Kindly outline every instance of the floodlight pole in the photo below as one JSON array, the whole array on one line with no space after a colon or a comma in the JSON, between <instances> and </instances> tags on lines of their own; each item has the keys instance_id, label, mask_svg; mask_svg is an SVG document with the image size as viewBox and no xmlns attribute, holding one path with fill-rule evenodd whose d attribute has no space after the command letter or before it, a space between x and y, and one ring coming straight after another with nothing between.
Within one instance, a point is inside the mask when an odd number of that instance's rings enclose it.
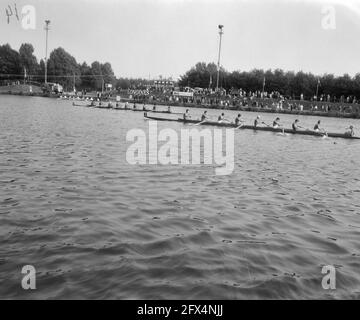
<instances>
[{"instance_id":1,"label":"floodlight pole","mask_svg":"<svg viewBox=\"0 0 360 320\"><path fill-rule=\"evenodd\" d=\"M48 32L50 28L49 29L50 20L45 20L45 26L44 28L46 32L46 46L45 50L46 48L45 57L45 84L47 84L47 59L48 43Z\"/></svg>"},{"instance_id":2,"label":"floodlight pole","mask_svg":"<svg viewBox=\"0 0 360 320\"><path fill-rule=\"evenodd\" d=\"M223 31L223 25L220 25L218 26L219 30L219 48L218 55L217 72L217 78L216 87L216 91L218 91L219 85L219 80L220 66L220 62L221 46Z\"/></svg>"}]
</instances>

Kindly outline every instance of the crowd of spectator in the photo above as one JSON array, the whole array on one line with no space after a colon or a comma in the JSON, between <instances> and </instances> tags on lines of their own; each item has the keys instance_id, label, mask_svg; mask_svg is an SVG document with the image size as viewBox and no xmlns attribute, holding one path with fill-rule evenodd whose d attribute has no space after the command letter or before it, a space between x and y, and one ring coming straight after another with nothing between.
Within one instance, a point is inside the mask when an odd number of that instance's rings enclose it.
<instances>
[{"instance_id":1,"label":"crowd of spectator","mask_svg":"<svg viewBox=\"0 0 360 320\"><path fill-rule=\"evenodd\" d=\"M161 103L185 105L195 105L207 107L216 107L234 109L249 108L258 108L278 110L317 111L328 112L355 113L359 114L360 105L358 100L353 96L346 97L342 96L338 98L337 97L323 94L305 99L303 95L299 97L291 96L284 96L276 91L271 92L261 91L248 91L241 89L233 89L228 91L221 89L217 92L210 89L194 88L184 87L186 88L168 88L165 90L153 90L150 88L143 90L131 89L126 92L130 99L150 103ZM191 95L174 95L174 91L181 92L191 93Z\"/></svg>"}]
</instances>

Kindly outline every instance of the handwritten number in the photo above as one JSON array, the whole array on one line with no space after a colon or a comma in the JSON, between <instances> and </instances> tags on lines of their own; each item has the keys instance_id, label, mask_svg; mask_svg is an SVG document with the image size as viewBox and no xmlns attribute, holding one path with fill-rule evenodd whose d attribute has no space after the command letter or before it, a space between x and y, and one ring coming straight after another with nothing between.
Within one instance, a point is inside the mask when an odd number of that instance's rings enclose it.
<instances>
[{"instance_id":1,"label":"handwritten number","mask_svg":"<svg viewBox=\"0 0 360 320\"><path fill-rule=\"evenodd\" d=\"M19 19L17 7L15 2L14 6L17 20L19 21Z\"/></svg>"},{"instance_id":2,"label":"handwritten number","mask_svg":"<svg viewBox=\"0 0 360 320\"><path fill-rule=\"evenodd\" d=\"M9 25L10 21L10 17L14 15L14 13L10 5L7 5L9 6L5 9L7 18L7 22ZM18 21L19 21L19 17L17 8L16 3L14 3L14 7L15 15Z\"/></svg>"}]
</instances>

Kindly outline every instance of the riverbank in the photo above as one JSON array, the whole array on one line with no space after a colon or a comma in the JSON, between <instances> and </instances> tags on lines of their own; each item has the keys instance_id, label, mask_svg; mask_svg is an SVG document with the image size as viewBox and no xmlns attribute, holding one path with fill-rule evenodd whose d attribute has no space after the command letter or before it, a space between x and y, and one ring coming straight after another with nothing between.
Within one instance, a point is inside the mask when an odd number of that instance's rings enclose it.
<instances>
[{"instance_id":1,"label":"riverbank","mask_svg":"<svg viewBox=\"0 0 360 320\"><path fill-rule=\"evenodd\" d=\"M29 96L50 97L55 96L53 97L58 97L55 95L48 93L44 93L40 86L25 84L14 84L16 85L0 86L0 94L5 95L12 95Z\"/></svg>"},{"instance_id":2,"label":"riverbank","mask_svg":"<svg viewBox=\"0 0 360 320\"><path fill-rule=\"evenodd\" d=\"M210 105L208 104L185 103L170 101L145 101L146 104L152 104L175 107L198 108L245 111L259 113L287 114L294 115L325 117L345 118L354 119L360 119L360 112L343 112L335 110L328 111L318 110L302 110L280 109L266 107L244 106L239 105L235 106L231 105L228 106L215 104ZM32 93L29 89L29 85L17 85L15 86L4 86L0 87L0 94L9 95L34 96L52 98L60 98L59 94L44 93L40 87L32 86ZM142 101L122 97L121 100L126 102L140 104L145 102ZM116 95L104 100L109 101L116 102ZM92 94L88 93L87 98L95 98L97 94ZM296 103L299 101L288 101L288 103ZM71 99L64 99L71 101L77 98L73 98Z\"/></svg>"},{"instance_id":3,"label":"riverbank","mask_svg":"<svg viewBox=\"0 0 360 320\"><path fill-rule=\"evenodd\" d=\"M360 113L349 113L337 111L327 111L299 110L277 109L246 106L227 106L229 107L218 105L208 105L189 103L167 102L159 102L157 101L153 104L160 105L177 107L196 108L218 109L223 110L233 110L253 112L260 113L288 114L295 115L314 116L323 117L348 118L353 119L360 119ZM140 103L139 101L133 100L128 100L129 103Z\"/></svg>"}]
</instances>

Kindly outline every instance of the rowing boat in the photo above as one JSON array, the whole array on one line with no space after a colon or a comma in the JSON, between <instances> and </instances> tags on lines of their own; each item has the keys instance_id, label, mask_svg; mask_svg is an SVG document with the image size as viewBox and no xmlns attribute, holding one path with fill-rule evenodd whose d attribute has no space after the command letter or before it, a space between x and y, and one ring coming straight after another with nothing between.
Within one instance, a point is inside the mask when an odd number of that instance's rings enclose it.
<instances>
[{"instance_id":1,"label":"rowing boat","mask_svg":"<svg viewBox=\"0 0 360 320\"><path fill-rule=\"evenodd\" d=\"M73 106L86 107L90 106L91 105L77 104L74 102L73 103Z\"/></svg>"},{"instance_id":2,"label":"rowing boat","mask_svg":"<svg viewBox=\"0 0 360 320\"><path fill-rule=\"evenodd\" d=\"M182 114L184 113L174 113L170 111L165 111L155 110L157 111L149 110L137 109L129 108L125 108L113 107L114 110L122 110L126 111L143 112L157 113L168 114L173 114L177 115Z\"/></svg>"},{"instance_id":3,"label":"rowing boat","mask_svg":"<svg viewBox=\"0 0 360 320\"><path fill-rule=\"evenodd\" d=\"M297 134L301 135L316 136L323 137L326 135L323 133L310 130L297 130L295 131L291 129L287 129L268 127L257 127L249 125L244 125L240 127L233 123L226 123L224 122L220 123L216 121L209 121L201 122L200 120L190 119L177 118L171 119L158 117L148 116L145 112L143 116L147 119L159 121L172 121L184 123L198 124L205 125L232 128L246 129L258 131L263 131L279 133ZM326 136L334 138L342 138L347 139L360 140L360 137L350 136L345 134L337 133L327 133Z\"/></svg>"},{"instance_id":4,"label":"rowing boat","mask_svg":"<svg viewBox=\"0 0 360 320\"><path fill-rule=\"evenodd\" d=\"M85 105L81 104L77 104L73 102L73 106L86 107L90 107L106 109L110 109L127 111L144 112L158 113L167 114L173 114L178 115L183 113L174 113L170 111L162 111L158 110L154 111L152 110L148 110L129 108L123 108L106 105L106 104L101 106L99 105L93 105L89 104Z\"/></svg>"},{"instance_id":5,"label":"rowing boat","mask_svg":"<svg viewBox=\"0 0 360 320\"><path fill-rule=\"evenodd\" d=\"M149 110L138 109L128 108L112 107L112 109L117 110L129 111L140 112L158 113L165 114L173 114L177 115L182 114L184 113L176 113L169 111L165 111L155 110L157 111Z\"/></svg>"}]
</instances>

